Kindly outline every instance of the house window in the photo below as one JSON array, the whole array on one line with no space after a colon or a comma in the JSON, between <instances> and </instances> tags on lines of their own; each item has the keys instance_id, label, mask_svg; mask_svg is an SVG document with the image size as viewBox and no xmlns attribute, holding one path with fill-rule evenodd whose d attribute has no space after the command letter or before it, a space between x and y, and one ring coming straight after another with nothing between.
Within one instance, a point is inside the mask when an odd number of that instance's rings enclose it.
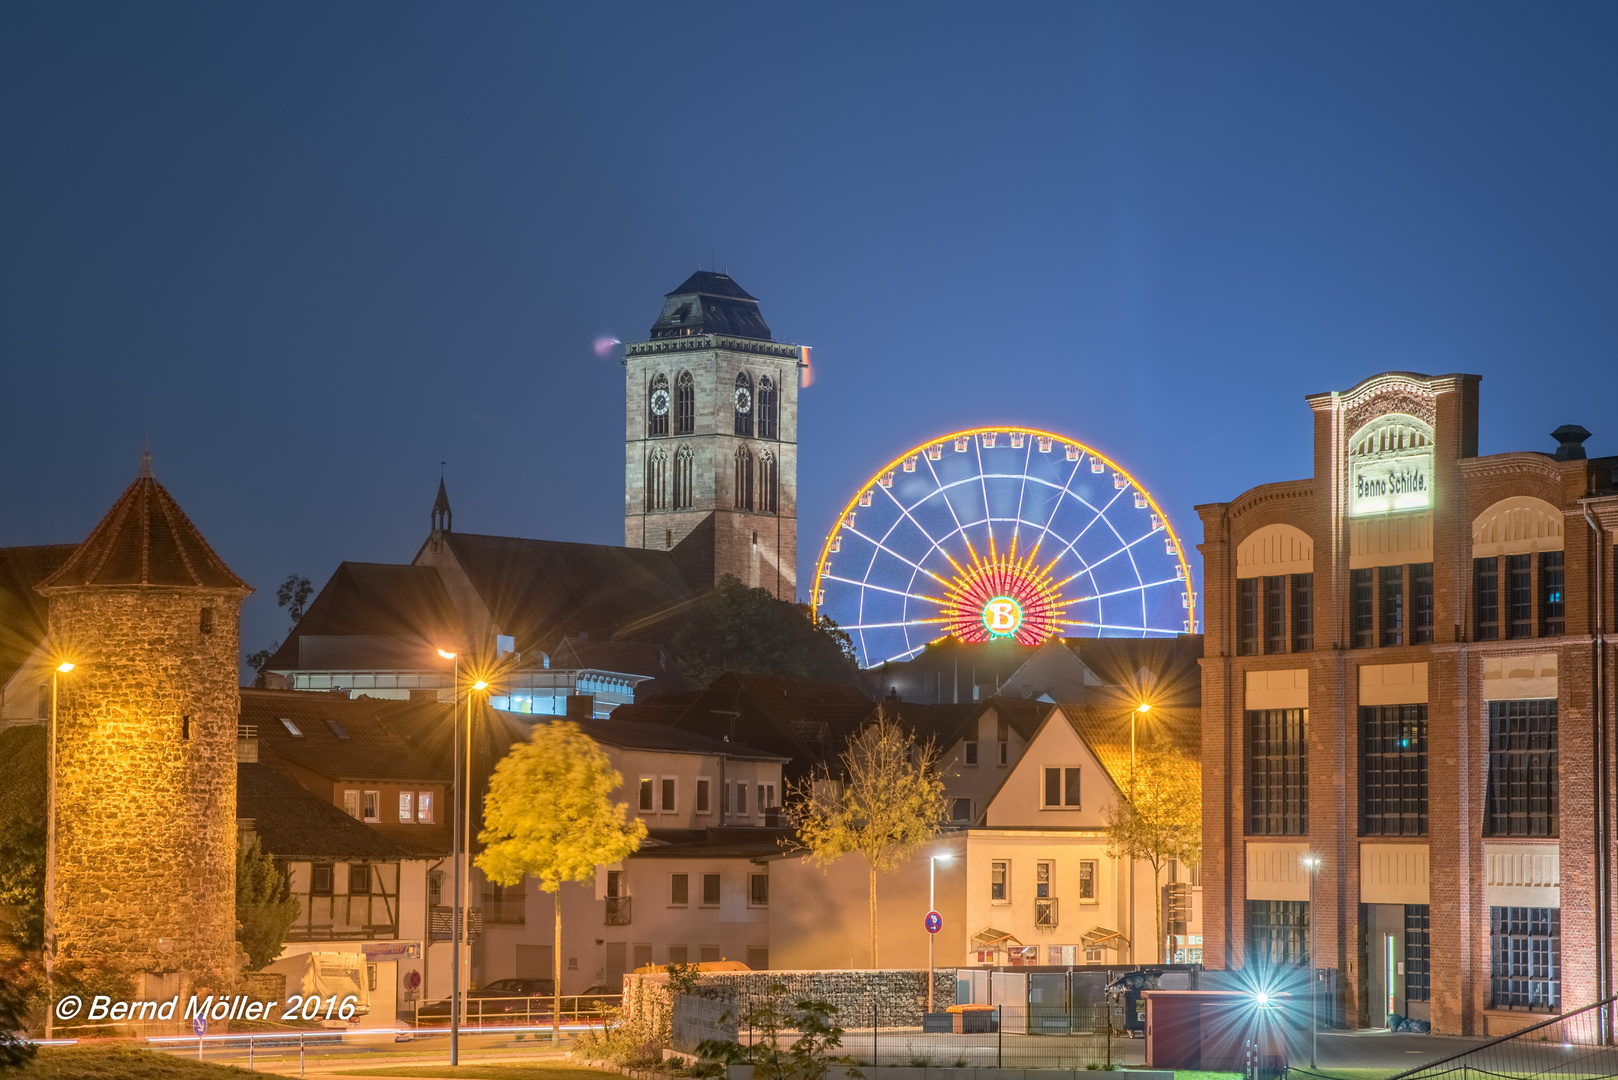
<instances>
[{"instance_id":1,"label":"house window","mask_svg":"<svg viewBox=\"0 0 1618 1080\"><path fill-rule=\"evenodd\" d=\"M295 738L303 738L303 732L292 720L281 717L279 721L291 736Z\"/></svg>"},{"instance_id":2,"label":"house window","mask_svg":"<svg viewBox=\"0 0 1618 1080\"><path fill-rule=\"evenodd\" d=\"M777 439L778 397L773 381L767 376L761 376L758 383L757 403L758 437L762 439Z\"/></svg>"},{"instance_id":3,"label":"house window","mask_svg":"<svg viewBox=\"0 0 1618 1080\"><path fill-rule=\"evenodd\" d=\"M747 799L748 787L745 782L738 782L736 785L736 813L740 816L744 816L748 813L747 806Z\"/></svg>"},{"instance_id":4,"label":"house window","mask_svg":"<svg viewBox=\"0 0 1618 1080\"><path fill-rule=\"evenodd\" d=\"M1270 576L1263 578L1263 594L1264 651L1269 654L1285 653L1286 649L1286 576Z\"/></svg>"},{"instance_id":5,"label":"house window","mask_svg":"<svg viewBox=\"0 0 1618 1080\"><path fill-rule=\"evenodd\" d=\"M969 741L964 744L964 763L969 766L976 766L978 763L978 743L975 741Z\"/></svg>"},{"instance_id":6,"label":"house window","mask_svg":"<svg viewBox=\"0 0 1618 1080\"><path fill-rule=\"evenodd\" d=\"M998 764L1005 767L1008 763L1009 753L1009 722L1003 717L997 717Z\"/></svg>"},{"instance_id":7,"label":"house window","mask_svg":"<svg viewBox=\"0 0 1618 1080\"><path fill-rule=\"evenodd\" d=\"M1360 835L1426 836L1428 831L1428 774L1427 707L1424 703L1388 706L1360 706Z\"/></svg>"},{"instance_id":8,"label":"house window","mask_svg":"<svg viewBox=\"0 0 1618 1080\"><path fill-rule=\"evenodd\" d=\"M688 905L689 899L689 875L684 873L671 874L670 899L671 906L683 907Z\"/></svg>"},{"instance_id":9,"label":"house window","mask_svg":"<svg viewBox=\"0 0 1618 1080\"><path fill-rule=\"evenodd\" d=\"M696 780L695 795L695 812L699 814L711 814L711 779L704 777L700 777Z\"/></svg>"},{"instance_id":10,"label":"house window","mask_svg":"<svg viewBox=\"0 0 1618 1080\"><path fill-rule=\"evenodd\" d=\"M660 808L663 813L672 813L677 811L676 788L676 777L662 777L660 787L661 803Z\"/></svg>"},{"instance_id":11,"label":"house window","mask_svg":"<svg viewBox=\"0 0 1618 1080\"><path fill-rule=\"evenodd\" d=\"M1036 899L1048 899L1053 895L1054 879L1054 862L1049 860L1041 860L1036 863Z\"/></svg>"},{"instance_id":12,"label":"house window","mask_svg":"<svg viewBox=\"0 0 1618 1080\"><path fill-rule=\"evenodd\" d=\"M1560 929L1559 908L1491 907L1490 912L1491 977L1491 1007L1499 1009L1545 1012L1555 1012L1560 1006Z\"/></svg>"},{"instance_id":13,"label":"house window","mask_svg":"<svg viewBox=\"0 0 1618 1080\"><path fill-rule=\"evenodd\" d=\"M1313 650L1313 573L1291 575L1292 595L1292 647L1294 652L1308 652Z\"/></svg>"},{"instance_id":14,"label":"house window","mask_svg":"<svg viewBox=\"0 0 1618 1080\"><path fill-rule=\"evenodd\" d=\"M335 719L327 718L324 722L331 734L337 739L346 741L350 739L350 735L341 723Z\"/></svg>"},{"instance_id":15,"label":"house window","mask_svg":"<svg viewBox=\"0 0 1618 1080\"><path fill-rule=\"evenodd\" d=\"M363 820L371 822L380 821L380 793L376 791L365 791L362 798Z\"/></svg>"},{"instance_id":16,"label":"house window","mask_svg":"<svg viewBox=\"0 0 1618 1080\"><path fill-rule=\"evenodd\" d=\"M200 620L199 629L202 634L211 634L214 626L213 609L208 607L203 607L200 612Z\"/></svg>"},{"instance_id":17,"label":"house window","mask_svg":"<svg viewBox=\"0 0 1618 1080\"><path fill-rule=\"evenodd\" d=\"M1474 604L1475 624L1474 641L1498 640L1499 636L1499 561L1497 557L1474 559Z\"/></svg>"},{"instance_id":18,"label":"house window","mask_svg":"<svg viewBox=\"0 0 1618 1080\"><path fill-rule=\"evenodd\" d=\"M399 822L404 823L413 822L414 818L413 793L407 791L399 793Z\"/></svg>"},{"instance_id":19,"label":"house window","mask_svg":"<svg viewBox=\"0 0 1618 1080\"><path fill-rule=\"evenodd\" d=\"M345 812L355 819L360 819L361 813L360 792L356 790L344 790L343 803Z\"/></svg>"},{"instance_id":20,"label":"house window","mask_svg":"<svg viewBox=\"0 0 1618 1080\"><path fill-rule=\"evenodd\" d=\"M702 874L702 905L710 907L719 905L721 894L721 875L716 873Z\"/></svg>"},{"instance_id":21,"label":"house window","mask_svg":"<svg viewBox=\"0 0 1618 1080\"><path fill-rule=\"evenodd\" d=\"M668 945L668 961L671 966L676 965L683 965L688 963L689 950L687 945Z\"/></svg>"},{"instance_id":22,"label":"house window","mask_svg":"<svg viewBox=\"0 0 1618 1080\"><path fill-rule=\"evenodd\" d=\"M1407 905L1405 907L1405 951L1406 999L1412 1001L1429 1001L1431 996L1430 933L1430 905Z\"/></svg>"},{"instance_id":23,"label":"house window","mask_svg":"<svg viewBox=\"0 0 1618 1080\"><path fill-rule=\"evenodd\" d=\"M1414 644L1431 644L1434 639L1435 611L1433 563L1410 565L1412 602L1411 611L1410 642Z\"/></svg>"},{"instance_id":24,"label":"house window","mask_svg":"<svg viewBox=\"0 0 1618 1080\"><path fill-rule=\"evenodd\" d=\"M694 382L691 373L686 370L677 377L675 390L676 434L687 435L694 433Z\"/></svg>"},{"instance_id":25,"label":"house window","mask_svg":"<svg viewBox=\"0 0 1618 1080\"><path fill-rule=\"evenodd\" d=\"M1368 568L1350 570L1350 615L1352 648L1367 648L1375 645L1374 594L1373 571Z\"/></svg>"},{"instance_id":26,"label":"house window","mask_svg":"<svg viewBox=\"0 0 1618 1080\"><path fill-rule=\"evenodd\" d=\"M1238 580L1237 612L1237 655L1258 655L1260 645L1259 594L1260 579L1256 578L1246 578Z\"/></svg>"},{"instance_id":27,"label":"house window","mask_svg":"<svg viewBox=\"0 0 1618 1080\"><path fill-rule=\"evenodd\" d=\"M365 864L349 864L349 882L348 891L350 895L365 895L371 892L371 868Z\"/></svg>"},{"instance_id":28,"label":"house window","mask_svg":"<svg viewBox=\"0 0 1618 1080\"><path fill-rule=\"evenodd\" d=\"M640 787L638 809L644 812L651 812L655 809L654 800L654 782L652 778L642 777L640 781Z\"/></svg>"},{"instance_id":29,"label":"house window","mask_svg":"<svg viewBox=\"0 0 1618 1080\"><path fill-rule=\"evenodd\" d=\"M1079 864L1079 901L1084 902L1093 902L1097 899L1096 892L1097 871L1098 863L1094 860L1081 860Z\"/></svg>"},{"instance_id":30,"label":"house window","mask_svg":"<svg viewBox=\"0 0 1618 1080\"><path fill-rule=\"evenodd\" d=\"M1245 782L1248 798L1248 835L1305 835L1307 831L1307 709L1250 710L1245 714L1248 742L1245 766Z\"/></svg>"},{"instance_id":31,"label":"house window","mask_svg":"<svg viewBox=\"0 0 1618 1080\"><path fill-rule=\"evenodd\" d=\"M995 903L1009 903L1009 863L1005 861L991 861L990 900Z\"/></svg>"},{"instance_id":32,"label":"house window","mask_svg":"<svg viewBox=\"0 0 1618 1080\"><path fill-rule=\"evenodd\" d=\"M1076 809L1080 807L1080 769L1076 767L1048 767L1043 769L1043 796L1042 807L1047 808L1069 808Z\"/></svg>"},{"instance_id":33,"label":"house window","mask_svg":"<svg viewBox=\"0 0 1618 1080\"><path fill-rule=\"evenodd\" d=\"M421 823L430 823L434 822L433 807L433 792L422 791L418 793L417 810L417 820Z\"/></svg>"},{"instance_id":34,"label":"house window","mask_svg":"<svg viewBox=\"0 0 1618 1080\"><path fill-rule=\"evenodd\" d=\"M1508 636L1512 638L1529 638L1533 636L1533 612L1532 557L1526 554L1506 556L1507 594L1510 619Z\"/></svg>"},{"instance_id":35,"label":"house window","mask_svg":"<svg viewBox=\"0 0 1618 1080\"><path fill-rule=\"evenodd\" d=\"M1404 566L1387 566L1378 569L1381 600L1381 620L1382 624L1380 642L1382 646L1398 646L1404 644L1405 615L1404 604Z\"/></svg>"},{"instance_id":36,"label":"house window","mask_svg":"<svg viewBox=\"0 0 1618 1080\"><path fill-rule=\"evenodd\" d=\"M333 892L334 868L331 864L314 864L311 868L311 884L310 891L312 895L330 896Z\"/></svg>"},{"instance_id":37,"label":"house window","mask_svg":"<svg viewBox=\"0 0 1618 1080\"><path fill-rule=\"evenodd\" d=\"M1565 623L1564 578L1564 552L1558 551L1540 553L1540 636L1559 636L1564 633Z\"/></svg>"},{"instance_id":38,"label":"house window","mask_svg":"<svg viewBox=\"0 0 1618 1080\"><path fill-rule=\"evenodd\" d=\"M627 893L624 887L624 872L620 870L609 870L606 874L606 886L605 891L607 899L618 899L626 897Z\"/></svg>"},{"instance_id":39,"label":"house window","mask_svg":"<svg viewBox=\"0 0 1618 1080\"><path fill-rule=\"evenodd\" d=\"M1557 699L1488 701L1490 746L1485 818L1485 835L1553 837L1559 835Z\"/></svg>"},{"instance_id":40,"label":"house window","mask_svg":"<svg viewBox=\"0 0 1618 1080\"><path fill-rule=\"evenodd\" d=\"M753 907L767 907L769 900L769 878L767 874L754 874L749 876L749 905Z\"/></svg>"},{"instance_id":41,"label":"house window","mask_svg":"<svg viewBox=\"0 0 1618 1080\"><path fill-rule=\"evenodd\" d=\"M951 802L951 821L957 823L969 823L972 819L972 800L968 798L954 798Z\"/></svg>"},{"instance_id":42,"label":"house window","mask_svg":"<svg viewBox=\"0 0 1618 1080\"><path fill-rule=\"evenodd\" d=\"M427 883L428 905L434 907L442 905L443 871L430 871L427 876Z\"/></svg>"},{"instance_id":43,"label":"house window","mask_svg":"<svg viewBox=\"0 0 1618 1080\"><path fill-rule=\"evenodd\" d=\"M1246 945L1247 967L1274 968L1286 966L1302 967L1308 964L1309 903L1305 901L1248 900Z\"/></svg>"}]
</instances>

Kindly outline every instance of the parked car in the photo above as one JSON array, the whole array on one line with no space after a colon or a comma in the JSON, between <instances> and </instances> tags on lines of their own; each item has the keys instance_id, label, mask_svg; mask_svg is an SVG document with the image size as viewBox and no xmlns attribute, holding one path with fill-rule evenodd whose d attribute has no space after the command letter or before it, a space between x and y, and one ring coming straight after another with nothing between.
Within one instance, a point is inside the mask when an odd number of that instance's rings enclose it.
<instances>
[{"instance_id":1,"label":"parked car","mask_svg":"<svg viewBox=\"0 0 1618 1080\"><path fill-rule=\"evenodd\" d=\"M465 1015L472 1018L502 1014L543 1012L549 1016L549 1001L554 995L554 981L550 979L510 978L496 980L466 993ZM450 1010L448 998L422 1005L419 1015L423 1019L448 1020Z\"/></svg>"}]
</instances>

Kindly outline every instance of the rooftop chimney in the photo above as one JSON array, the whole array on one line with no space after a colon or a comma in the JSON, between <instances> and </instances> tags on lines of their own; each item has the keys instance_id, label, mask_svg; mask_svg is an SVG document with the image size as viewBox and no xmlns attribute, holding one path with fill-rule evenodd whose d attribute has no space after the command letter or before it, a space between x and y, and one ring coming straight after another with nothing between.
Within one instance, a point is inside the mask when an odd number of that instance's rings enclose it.
<instances>
[{"instance_id":1,"label":"rooftop chimney","mask_svg":"<svg viewBox=\"0 0 1618 1080\"><path fill-rule=\"evenodd\" d=\"M1580 425L1563 425L1552 432L1551 436L1559 441L1559 445L1554 455L1554 459L1560 461L1586 460L1586 453L1582 445L1592 434Z\"/></svg>"}]
</instances>

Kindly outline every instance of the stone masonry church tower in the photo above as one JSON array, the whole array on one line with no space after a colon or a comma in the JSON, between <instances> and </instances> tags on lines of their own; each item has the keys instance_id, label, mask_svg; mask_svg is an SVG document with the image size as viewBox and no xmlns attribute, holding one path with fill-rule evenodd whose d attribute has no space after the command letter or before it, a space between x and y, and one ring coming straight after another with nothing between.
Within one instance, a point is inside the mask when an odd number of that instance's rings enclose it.
<instances>
[{"instance_id":1,"label":"stone masonry church tower","mask_svg":"<svg viewBox=\"0 0 1618 1080\"><path fill-rule=\"evenodd\" d=\"M221 560L151 472L148 455L138 477L62 567L37 587L48 599L49 640L54 659L71 660L77 667L61 679L56 745L57 811L55 922L59 963L110 961L138 976L134 990L149 997L231 990L239 969L235 936L236 744L240 604L251 591Z\"/></svg>"},{"instance_id":2,"label":"stone masonry church tower","mask_svg":"<svg viewBox=\"0 0 1618 1080\"><path fill-rule=\"evenodd\" d=\"M699 270L668 295L647 341L626 344L626 471L625 542L628 547L673 551L693 584L708 584L728 574L788 601L796 600L796 428L801 347L774 341L755 300L726 274Z\"/></svg>"}]
</instances>

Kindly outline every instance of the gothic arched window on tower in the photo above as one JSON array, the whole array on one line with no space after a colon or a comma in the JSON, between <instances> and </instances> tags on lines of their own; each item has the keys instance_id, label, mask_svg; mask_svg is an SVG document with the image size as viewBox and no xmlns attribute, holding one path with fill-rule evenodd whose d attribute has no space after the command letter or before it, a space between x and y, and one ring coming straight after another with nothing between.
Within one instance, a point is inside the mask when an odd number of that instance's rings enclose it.
<instances>
[{"instance_id":1,"label":"gothic arched window on tower","mask_svg":"<svg viewBox=\"0 0 1618 1080\"><path fill-rule=\"evenodd\" d=\"M735 453L735 510L752 510L754 506L754 458L746 446L739 446Z\"/></svg>"},{"instance_id":2,"label":"gothic arched window on tower","mask_svg":"<svg viewBox=\"0 0 1618 1080\"><path fill-rule=\"evenodd\" d=\"M739 436L752 436L754 403L751 378L743 371L737 375L734 393L734 433Z\"/></svg>"},{"instance_id":3,"label":"gothic arched window on tower","mask_svg":"<svg viewBox=\"0 0 1618 1080\"><path fill-rule=\"evenodd\" d=\"M645 476L645 490L646 508L648 512L667 509L667 455L665 450L660 448L653 451L648 455Z\"/></svg>"},{"instance_id":4,"label":"gothic arched window on tower","mask_svg":"<svg viewBox=\"0 0 1618 1080\"><path fill-rule=\"evenodd\" d=\"M762 512L775 513L778 509L778 471L776 458L767 450L763 450L760 455L758 469L757 498L757 508Z\"/></svg>"},{"instance_id":5,"label":"gothic arched window on tower","mask_svg":"<svg viewBox=\"0 0 1618 1080\"><path fill-rule=\"evenodd\" d=\"M669 416L671 401L667 377L659 372L652 380L648 398L648 436L667 436L669 429Z\"/></svg>"},{"instance_id":6,"label":"gothic arched window on tower","mask_svg":"<svg viewBox=\"0 0 1618 1080\"><path fill-rule=\"evenodd\" d=\"M693 477L694 454L689 446L681 446L675 455L674 474L674 496L673 503L674 509L689 509L694 506Z\"/></svg>"},{"instance_id":7,"label":"gothic arched window on tower","mask_svg":"<svg viewBox=\"0 0 1618 1080\"><path fill-rule=\"evenodd\" d=\"M768 376L761 376L758 383L756 408L758 438L776 440L778 436L777 414L778 410L778 396L776 387Z\"/></svg>"},{"instance_id":8,"label":"gothic arched window on tower","mask_svg":"<svg viewBox=\"0 0 1618 1080\"><path fill-rule=\"evenodd\" d=\"M691 372L685 371L678 375L675 386L676 434L687 435L694 433L694 384Z\"/></svg>"}]
</instances>

